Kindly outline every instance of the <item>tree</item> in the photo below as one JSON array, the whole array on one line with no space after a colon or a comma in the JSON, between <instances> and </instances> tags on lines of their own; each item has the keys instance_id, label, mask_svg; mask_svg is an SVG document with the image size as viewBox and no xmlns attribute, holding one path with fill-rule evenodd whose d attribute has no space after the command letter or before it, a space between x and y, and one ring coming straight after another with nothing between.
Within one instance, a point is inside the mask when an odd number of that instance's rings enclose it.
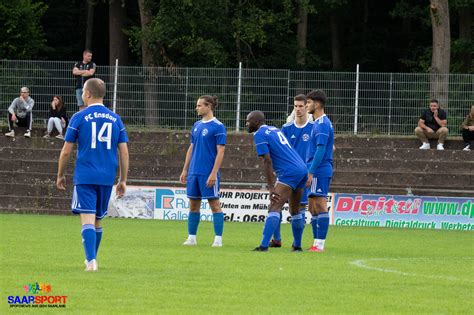
<instances>
[{"instance_id":1,"label":"tree","mask_svg":"<svg viewBox=\"0 0 474 315\"><path fill-rule=\"evenodd\" d=\"M143 66L150 67L155 65L153 58L153 52L151 48L150 38L150 34L149 36L151 24L153 18L150 6L145 3L145 0L138 0L138 3L140 15L140 21L141 29L135 29L134 33L132 29L132 34L139 39L135 44L140 46L141 48L142 62ZM160 46L159 42L157 46Z\"/></svg>"},{"instance_id":2,"label":"tree","mask_svg":"<svg viewBox=\"0 0 474 315\"><path fill-rule=\"evenodd\" d=\"M305 57L307 44L307 39L308 17L308 7L307 9L308 4L303 1L299 1L298 6L297 30L297 41L298 49L296 59L296 63L301 66L304 66L306 63Z\"/></svg>"},{"instance_id":3,"label":"tree","mask_svg":"<svg viewBox=\"0 0 474 315\"><path fill-rule=\"evenodd\" d=\"M452 47L452 59L451 70L466 73L473 72L472 66L473 66L472 60L473 58L474 44L472 41L472 17L474 6L474 0L450 0L449 5L450 11L458 14L453 17L457 18L459 38L453 40Z\"/></svg>"},{"instance_id":4,"label":"tree","mask_svg":"<svg viewBox=\"0 0 474 315\"><path fill-rule=\"evenodd\" d=\"M144 69L144 88L145 110L145 125L151 127L157 125L158 119L156 114L158 108L156 91L153 90L154 77L156 77L156 70L154 62L153 53L151 49L150 36L146 36L149 32L152 20L152 14L150 6L143 0L138 0L140 15L141 30L137 33L140 34L140 38L142 57L142 62Z\"/></svg>"},{"instance_id":5,"label":"tree","mask_svg":"<svg viewBox=\"0 0 474 315\"><path fill-rule=\"evenodd\" d=\"M92 49L93 28L94 15L94 11L95 3L91 0L86 0L87 4L87 17L86 30L86 34L85 49Z\"/></svg>"},{"instance_id":6,"label":"tree","mask_svg":"<svg viewBox=\"0 0 474 315\"><path fill-rule=\"evenodd\" d=\"M36 2L29 0L7 1L1 0L0 5L0 59L6 58L15 59L30 59L48 50L46 43L45 36L41 23L41 19L47 9L47 5L41 2Z\"/></svg>"},{"instance_id":7,"label":"tree","mask_svg":"<svg viewBox=\"0 0 474 315\"><path fill-rule=\"evenodd\" d=\"M120 65L128 65L128 40L126 35L124 31L126 27L126 17L125 0L110 0L109 3L109 65L115 65L115 60L118 59Z\"/></svg>"},{"instance_id":8,"label":"tree","mask_svg":"<svg viewBox=\"0 0 474 315\"><path fill-rule=\"evenodd\" d=\"M447 106L448 94L449 89L448 82L450 67L451 38L450 33L449 11L448 0L430 0L430 8L432 27L433 38L432 51L432 58L430 71L431 75L431 94L433 98L437 98L445 106Z\"/></svg>"},{"instance_id":9,"label":"tree","mask_svg":"<svg viewBox=\"0 0 474 315\"><path fill-rule=\"evenodd\" d=\"M473 57L472 52L474 47L471 42L472 38L472 10L470 6L467 6L459 9L459 36L460 44L467 47L461 51L461 61L462 63L461 70L466 73L471 70L472 60Z\"/></svg>"}]
</instances>

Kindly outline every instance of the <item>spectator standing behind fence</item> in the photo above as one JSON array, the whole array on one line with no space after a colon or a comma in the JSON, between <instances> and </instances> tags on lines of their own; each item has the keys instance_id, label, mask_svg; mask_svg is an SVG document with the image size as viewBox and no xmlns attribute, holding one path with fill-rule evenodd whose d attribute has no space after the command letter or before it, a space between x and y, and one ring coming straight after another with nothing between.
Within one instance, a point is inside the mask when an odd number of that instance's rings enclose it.
<instances>
[{"instance_id":1,"label":"spectator standing behind fence","mask_svg":"<svg viewBox=\"0 0 474 315\"><path fill-rule=\"evenodd\" d=\"M89 79L94 77L96 70L96 64L92 60L92 51L86 49L83 53L83 60L75 64L73 70L73 74L76 79L76 85L75 89L77 102L80 111L85 108L84 103L82 99L82 95L84 83Z\"/></svg>"},{"instance_id":2,"label":"spectator standing behind fence","mask_svg":"<svg viewBox=\"0 0 474 315\"><path fill-rule=\"evenodd\" d=\"M464 142L465 146L463 150L466 151L470 151L470 144L473 139L474 141L474 104L471 108L469 115L465 118L461 125L462 131L462 135Z\"/></svg>"},{"instance_id":3,"label":"spectator standing behind fence","mask_svg":"<svg viewBox=\"0 0 474 315\"><path fill-rule=\"evenodd\" d=\"M424 111L420 117L418 123L418 127L415 128L415 133L422 143L422 145L418 148L424 150L430 149L430 144L428 139L438 139L437 150L444 150L444 143L448 135L447 121L447 117L446 112L442 109L440 107L438 100L432 99L430 102L429 108Z\"/></svg>"},{"instance_id":4,"label":"spectator standing behind fence","mask_svg":"<svg viewBox=\"0 0 474 315\"><path fill-rule=\"evenodd\" d=\"M63 131L67 126L68 120L66 110L66 108L62 99L59 95L54 95L50 107L49 117L47 125L47 132L44 138L50 138L52 132L55 126L59 134L55 137L59 139L64 139L63 135Z\"/></svg>"},{"instance_id":5,"label":"spectator standing behind fence","mask_svg":"<svg viewBox=\"0 0 474 315\"><path fill-rule=\"evenodd\" d=\"M33 120L32 115L32 110L34 106L34 101L29 95L29 89L26 87L22 87L20 90L20 96L14 99L8 109L8 120L9 132L4 135L10 137L15 137L14 124L15 122L18 127L26 127L28 131L23 135L28 138L31 138L32 123Z\"/></svg>"}]
</instances>

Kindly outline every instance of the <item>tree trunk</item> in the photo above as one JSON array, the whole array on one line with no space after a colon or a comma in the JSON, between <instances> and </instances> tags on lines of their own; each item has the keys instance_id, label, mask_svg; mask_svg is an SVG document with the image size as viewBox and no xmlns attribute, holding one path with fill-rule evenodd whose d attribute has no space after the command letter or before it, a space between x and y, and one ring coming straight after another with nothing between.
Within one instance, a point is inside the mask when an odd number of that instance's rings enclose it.
<instances>
[{"instance_id":1,"label":"tree trunk","mask_svg":"<svg viewBox=\"0 0 474 315\"><path fill-rule=\"evenodd\" d=\"M297 34L297 45L298 49L296 58L296 63L301 66L304 67L306 63L305 58L307 43L307 34L308 16L308 12L306 8L300 1L298 11Z\"/></svg>"},{"instance_id":2,"label":"tree trunk","mask_svg":"<svg viewBox=\"0 0 474 315\"><path fill-rule=\"evenodd\" d=\"M94 5L91 0L86 0L87 2L87 17L86 36L85 49L92 49L92 45L93 29L94 7Z\"/></svg>"},{"instance_id":3,"label":"tree trunk","mask_svg":"<svg viewBox=\"0 0 474 315\"><path fill-rule=\"evenodd\" d=\"M333 70L337 70L341 68L342 67L341 52L340 46L339 25L339 19L336 12L331 15L330 21L331 29L331 46L332 60Z\"/></svg>"},{"instance_id":4,"label":"tree trunk","mask_svg":"<svg viewBox=\"0 0 474 315\"><path fill-rule=\"evenodd\" d=\"M242 13L242 0L239 0L235 8L235 12L233 18L234 20L232 24L236 25L234 41L235 41L236 56L237 62L243 62L241 40L241 35Z\"/></svg>"},{"instance_id":5,"label":"tree trunk","mask_svg":"<svg viewBox=\"0 0 474 315\"><path fill-rule=\"evenodd\" d=\"M148 28L152 20L152 14L150 9L146 6L145 1L147 0L138 0L140 15L142 35L142 42L141 46L142 50L142 61L144 72L144 92L145 110L144 114L145 118L145 125L149 127L156 127L158 124L158 97L156 89L157 86L155 80L158 76L158 70L155 66L153 57L153 53L150 47L146 34L148 32Z\"/></svg>"},{"instance_id":6,"label":"tree trunk","mask_svg":"<svg viewBox=\"0 0 474 315\"><path fill-rule=\"evenodd\" d=\"M118 59L120 65L128 65L128 39L123 31L126 26L126 13L124 0L110 0L109 3L109 65L111 66L115 65L115 60Z\"/></svg>"},{"instance_id":7,"label":"tree trunk","mask_svg":"<svg viewBox=\"0 0 474 315\"><path fill-rule=\"evenodd\" d=\"M142 34L142 42L141 46L142 52L142 63L144 67L150 67L155 66L153 59L153 54L145 34L152 20L152 15L151 11L145 4L145 0L138 0L140 15Z\"/></svg>"},{"instance_id":8,"label":"tree trunk","mask_svg":"<svg viewBox=\"0 0 474 315\"><path fill-rule=\"evenodd\" d=\"M430 9L433 39L432 50L432 59L430 72L431 74L431 97L439 100L441 104L447 107L449 82L450 59L451 43L449 17L449 11L448 0L430 0Z\"/></svg>"},{"instance_id":9,"label":"tree trunk","mask_svg":"<svg viewBox=\"0 0 474 315\"><path fill-rule=\"evenodd\" d=\"M471 11L472 11L470 6L460 8L459 13L459 38L464 46L470 47L471 38L472 16ZM469 73L471 69L472 61L473 56L471 51L463 51L461 55L461 59L462 63L461 71L465 73Z\"/></svg>"}]
</instances>

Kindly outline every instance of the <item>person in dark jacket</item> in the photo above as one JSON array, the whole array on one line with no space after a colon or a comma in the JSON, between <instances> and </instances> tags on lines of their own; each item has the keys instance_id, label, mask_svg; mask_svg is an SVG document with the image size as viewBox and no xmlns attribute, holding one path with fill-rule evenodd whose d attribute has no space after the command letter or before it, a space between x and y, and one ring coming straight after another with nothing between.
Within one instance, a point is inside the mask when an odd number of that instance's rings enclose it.
<instances>
[{"instance_id":1,"label":"person in dark jacket","mask_svg":"<svg viewBox=\"0 0 474 315\"><path fill-rule=\"evenodd\" d=\"M44 138L50 138L52 132L55 127L59 134L55 137L59 139L64 139L63 135L63 131L67 126L68 120L66 110L66 108L62 99L60 95L54 95L50 107L49 117L47 127L47 132Z\"/></svg>"}]
</instances>

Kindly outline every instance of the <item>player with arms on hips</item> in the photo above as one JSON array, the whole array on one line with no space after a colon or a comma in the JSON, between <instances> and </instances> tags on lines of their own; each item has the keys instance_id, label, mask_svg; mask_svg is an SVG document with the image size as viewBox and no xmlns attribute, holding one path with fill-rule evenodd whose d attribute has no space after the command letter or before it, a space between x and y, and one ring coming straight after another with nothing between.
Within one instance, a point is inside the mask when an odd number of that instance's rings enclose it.
<instances>
[{"instance_id":1,"label":"player with arms on hips","mask_svg":"<svg viewBox=\"0 0 474 315\"><path fill-rule=\"evenodd\" d=\"M281 131L285 136L301 158L305 162L311 133L313 126L312 115L307 113L306 102L306 96L303 94L299 94L294 97L294 108L287 123L282 127ZM274 233L273 238L270 243L270 247L282 247L280 228L281 230L281 219ZM302 195L300 203L300 212L303 218L303 223L305 223L305 210L308 202L307 189L305 188Z\"/></svg>"},{"instance_id":2,"label":"player with arms on hips","mask_svg":"<svg viewBox=\"0 0 474 315\"><path fill-rule=\"evenodd\" d=\"M266 175L270 198L270 204L268 208L268 216L265 222L261 244L253 250L256 251L267 251L270 244L270 240L280 221L282 207L289 199L289 210L292 217L292 229L294 238L292 250L296 252L302 251L301 244L302 236L304 225L303 219L299 209L301 198L307 179L307 169L305 164L301 158L278 128L266 125L264 114L260 111L253 111L247 115L247 131L254 134L254 139L257 154L263 159L264 165L264 170ZM274 170L277 175L276 181L273 172Z\"/></svg>"},{"instance_id":3,"label":"player with arms on hips","mask_svg":"<svg viewBox=\"0 0 474 315\"><path fill-rule=\"evenodd\" d=\"M128 138L125 128L119 116L105 107L102 102L106 91L105 83L101 80L94 78L85 82L82 96L86 108L72 116L65 137L65 142L60 155L56 184L58 189L65 190L65 169L75 143L77 142L77 156L73 180L74 184L72 207L72 212L80 215L82 227L82 238L86 259L86 271L98 271L98 265L96 260L97 254L102 237L102 227L101 220L106 216L109 201L118 165L120 166L119 178L116 188L116 194L119 199L125 194L129 159L127 142ZM118 159L117 149L118 149L120 159Z\"/></svg>"},{"instance_id":4,"label":"player with arms on hips","mask_svg":"<svg viewBox=\"0 0 474 315\"><path fill-rule=\"evenodd\" d=\"M213 215L213 219L215 238L212 247L222 247L222 237L224 220L224 216L220 206L219 194L220 178L220 169L224 155L226 140L226 130L224 125L220 121L215 118L213 113L218 105L218 100L216 96L204 95L197 100L196 108L197 114L203 118L194 124L191 131L191 143L188 149L182 172L180 176L180 183L186 184L187 192L187 196L190 201L190 210L188 220L188 238L182 245L197 245L196 236L200 219L201 199L207 199Z\"/></svg>"},{"instance_id":5,"label":"player with arms on hips","mask_svg":"<svg viewBox=\"0 0 474 315\"><path fill-rule=\"evenodd\" d=\"M309 210L312 215L311 223L313 232L314 242L312 246L309 250L313 252L323 252L329 225L329 215L327 207L327 198L333 173L334 130L330 120L325 114L324 110L326 101L326 94L321 90L316 90L306 94L308 112L313 115L314 121L313 129L311 135L307 158L308 174L308 179L307 186L309 189Z\"/></svg>"}]
</instances>

